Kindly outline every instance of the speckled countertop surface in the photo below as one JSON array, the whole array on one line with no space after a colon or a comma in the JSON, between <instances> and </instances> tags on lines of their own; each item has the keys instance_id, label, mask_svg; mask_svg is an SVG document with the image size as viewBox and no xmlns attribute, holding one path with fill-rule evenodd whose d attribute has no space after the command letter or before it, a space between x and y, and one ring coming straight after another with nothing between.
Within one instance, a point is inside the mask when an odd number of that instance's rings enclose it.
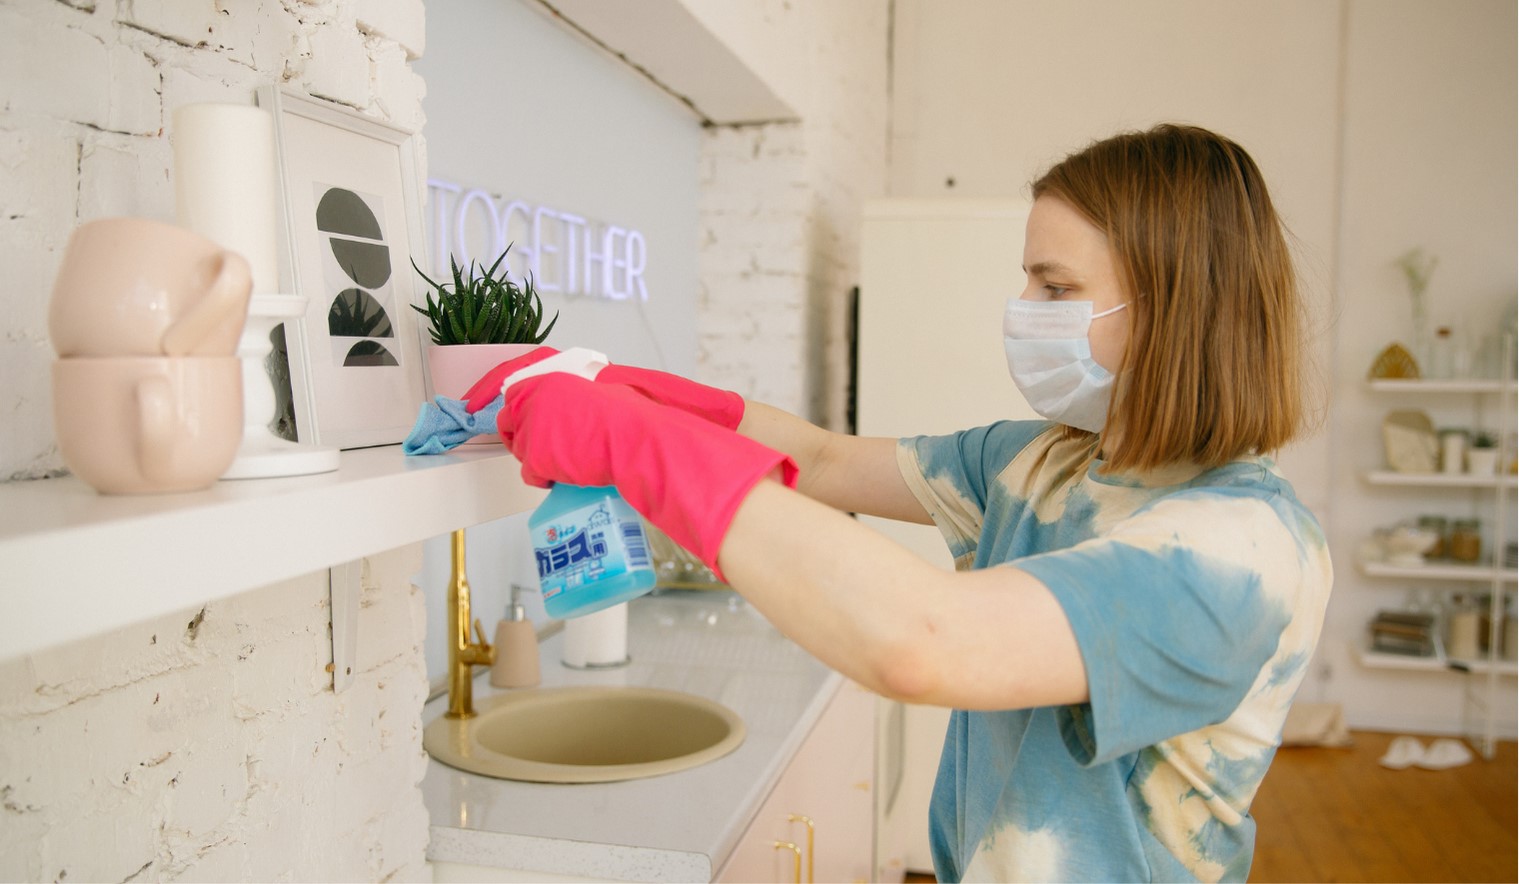
<instances>
[{"instance_id":1,"label":"speckled countertop surface","mask_svg":"<svg viewBox=\"0 0 1519 884\"><path fill-rule=\"evenodd\" d=\"M541 649L542 687L624 685L653 687L690 693L722 703L743 718L747 731L744 743L730 755L693 769L657 777L615 783L576 785L535 784L498 780L457 770L430 759L422 788L432 826L428 860L582 877L640 881L711 881L843 680L775 630L768 622L732 592L673 592L639 598L629 604L629 666L602 672L575 671L560 664L562 633L546 639ZM442 696L424 707L424 724L443 714L448 699ZM497 692L483 675L475 681L476 702Z\"/></svg>"}]
</instances>

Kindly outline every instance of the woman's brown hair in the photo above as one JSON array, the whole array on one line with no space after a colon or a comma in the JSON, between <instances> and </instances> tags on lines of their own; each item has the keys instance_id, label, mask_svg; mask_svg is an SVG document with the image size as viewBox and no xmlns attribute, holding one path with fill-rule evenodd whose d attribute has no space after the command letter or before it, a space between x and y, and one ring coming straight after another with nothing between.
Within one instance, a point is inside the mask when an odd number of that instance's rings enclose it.
<instances>
[{"instance_id":1,"label":"woman's brown hair","mask_svg":"<svg viewBox=\"0 0 1519 884\"><path fill-rule=\"evenodd\" d=\"M1106 234L1131 297L1131 334L1109 408L1108 426L1122 433L1118 447L1105 452L1109 470L1132 471L1190 462L1210 468L1246 454L1274 452L1297 434L1304 418L1302 305L1286 238L1258 167L1241 146L1203 128L1167 124L1095 142L1057 164L1032 184L1033 197L1057 197L1079 211Z\"/></svg>"}]
</instances>

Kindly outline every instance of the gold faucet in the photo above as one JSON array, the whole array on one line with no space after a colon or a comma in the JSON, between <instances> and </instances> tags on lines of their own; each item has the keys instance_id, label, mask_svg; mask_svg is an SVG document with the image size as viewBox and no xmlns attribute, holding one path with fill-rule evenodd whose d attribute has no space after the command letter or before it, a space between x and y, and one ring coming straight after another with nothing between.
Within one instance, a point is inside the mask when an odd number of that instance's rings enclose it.
<instances>
[{"instance_id":1,"label":"gold faucet","mask_svg":"<svg viewBox=\"0 0 1519 884\"><path fill-rule=\"evenodd\" d=\"M490 667L495 661L495 648L487 642L479 620L473 619L475 632L479 638L478 643L472 643L470 630L471 616L470 588L465 573L465 533L462 529L451 532L452 572L448 594L447 610L450 632L449 655L449 707L445 717L453 719L467 719L475 715L472 705L472 668L477 665Z\"/></svg>"}]
</instances>

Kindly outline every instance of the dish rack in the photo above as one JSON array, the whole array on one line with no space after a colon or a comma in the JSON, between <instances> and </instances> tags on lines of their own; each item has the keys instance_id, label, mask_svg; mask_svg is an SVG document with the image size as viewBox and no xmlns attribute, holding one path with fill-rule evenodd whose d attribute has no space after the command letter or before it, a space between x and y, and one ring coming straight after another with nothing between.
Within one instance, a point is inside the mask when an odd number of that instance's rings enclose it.
<instances>
[{"instance_id":1,"label":"dish rack","mask_svg":"<svg viewBox=\"0 0 1519 884\"><path fill-rule=\"evenodd\" d=\"M725 582L721 581L711 569L661 531L646 520L645 525L657 576L656 591L663 589L704 590L725 590L730 588Z\"/></svg>"}]
</instances>

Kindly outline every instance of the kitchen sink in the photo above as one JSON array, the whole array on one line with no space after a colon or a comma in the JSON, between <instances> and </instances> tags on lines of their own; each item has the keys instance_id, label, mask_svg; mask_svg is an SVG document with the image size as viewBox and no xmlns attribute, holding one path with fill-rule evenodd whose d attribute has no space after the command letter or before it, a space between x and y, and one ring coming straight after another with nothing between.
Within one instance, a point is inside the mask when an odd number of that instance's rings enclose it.
<instances>
[{"instance_id":1,"label":"kitchen sink","mask_svg":"<svg viewBox=\"0 0 1519 884\"><path fill-rule=\"evenodd\" d=\"M437 718L424 729L424 747L436 760L456 768L496 778L547 783L593 783L643 778L692 768L729 754L743 742L745 730L742 720L728 708L699 696L658 689L634 687L576 687L524 690L494 695L478 701L476 716L466 719Z\"/></svg>"}]
</instances>

